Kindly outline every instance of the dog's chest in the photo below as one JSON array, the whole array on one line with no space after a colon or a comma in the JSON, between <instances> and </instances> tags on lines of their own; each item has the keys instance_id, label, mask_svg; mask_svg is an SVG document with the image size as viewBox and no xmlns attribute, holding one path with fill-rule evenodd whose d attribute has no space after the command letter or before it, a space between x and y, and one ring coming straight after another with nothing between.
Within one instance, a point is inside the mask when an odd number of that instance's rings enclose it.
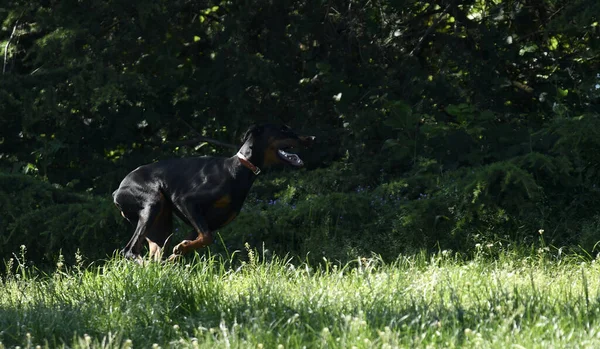
<instances>
[{"instance_id":1,"label":"dog's chest","mask_svg":"<svg viewBox=\"0 0 600 349\"><path fill-rule=\"evenodd\" d=\"M243 199L227 194L215 200L208 209L206 213L206 219L210 230L215 230L224 226L231 222L236 217L240 210L243 203Z\"/></svg>"}]
</instances>

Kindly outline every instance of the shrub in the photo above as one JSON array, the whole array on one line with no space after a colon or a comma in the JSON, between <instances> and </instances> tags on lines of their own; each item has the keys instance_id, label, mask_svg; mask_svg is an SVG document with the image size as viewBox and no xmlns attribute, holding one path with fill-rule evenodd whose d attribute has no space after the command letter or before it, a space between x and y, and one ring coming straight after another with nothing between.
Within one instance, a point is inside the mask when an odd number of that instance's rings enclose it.
<instances>
[{"instance_id":1,"label":"shrub","mask_svg":"<svg viewBox=\"0 0 600 349\"><path fill-rule=\"evenodd\" d=\"M93 260L104 258L127 241L129 228L125 226L124 221L120 216L109 198L94 197L89 195L73 193L66 189L57 187L29 176L19 175L0 174L0 210L2 214L0 228L0 254L5 259L18 252L23 244L26 248L29 260L34 263L48 264L56 260L61 253L70 261L78 251L88 259Z\"/></svg>"}]
</instances>

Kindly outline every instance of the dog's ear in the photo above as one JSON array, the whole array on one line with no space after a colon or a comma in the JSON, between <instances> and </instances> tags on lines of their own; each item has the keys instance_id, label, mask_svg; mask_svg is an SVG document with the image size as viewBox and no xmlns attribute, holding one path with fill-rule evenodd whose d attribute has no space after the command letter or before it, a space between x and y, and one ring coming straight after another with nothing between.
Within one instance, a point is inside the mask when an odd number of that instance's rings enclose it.
<instances>
[{"instance_id":1,"label":"dog's ear","mask_svg":"<svg viewBox=\"0 0 600 349\"><path fill-rule=\"evenodd\" d=\"M246 142L250 136L258 136L263 131L264 127L261 125L260 125L255 124L251 125L242 137L241 142L242 140L242 144Z\"/></svg>"}]
</instances>

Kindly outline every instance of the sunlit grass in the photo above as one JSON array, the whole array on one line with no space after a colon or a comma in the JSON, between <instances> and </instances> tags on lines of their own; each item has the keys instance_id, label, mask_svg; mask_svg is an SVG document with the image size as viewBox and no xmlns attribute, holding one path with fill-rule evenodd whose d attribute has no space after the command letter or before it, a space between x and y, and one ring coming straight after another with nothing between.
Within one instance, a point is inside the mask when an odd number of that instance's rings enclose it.
<instances>
[{"instance_id":1,"label":"sunlit grass","mask_svg":"<svg viewBox=\"0 0 600 349\"><path fill-rule=\"evenodd\" d=\"M600 332L598 328L600 269L595 261L584 262L576 256L559 259L540 255L525 257L505 253L494 259L478 256L466 262L450 253L399 257L395 263L386 264L375 258L362 258L343 266L328 262L315 266L278 259L263 261L250 252L249 262L232 267L230 262L208 257L175 264L150 263L144 266L116 258L101 267L59 269L49 275L36 272L15 260L3 277L0 292L0 347L67 347L146 348L153 347L294 348L332 347L339 348L448 347L499 348L600 347Z\"/></svg>"}]
</instances>

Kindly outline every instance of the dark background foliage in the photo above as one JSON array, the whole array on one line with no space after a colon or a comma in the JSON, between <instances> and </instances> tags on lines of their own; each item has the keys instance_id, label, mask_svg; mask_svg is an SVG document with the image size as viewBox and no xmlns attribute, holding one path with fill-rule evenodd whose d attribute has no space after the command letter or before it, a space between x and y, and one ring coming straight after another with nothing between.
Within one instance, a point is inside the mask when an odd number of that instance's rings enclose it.
<instances>
[{"instance_id":1,"label":"dark background foliage","mask_svg":"<svg viewBox=\"0 0 600 349\"><path fill-rule=\"evenodd\" d=\"M91 260L104 257L125 244L132 230L119 218L109 196L125 174L141 164L171 157L233 154L231 149L205 140L236 144L248 125L258 122L281 122L319 138L318 145L303 155L308 168L297 172L284 170L261 176L237 221L220 231L223 240L213 250L240 249L245 242L280 253L343 260L374 252L388 258L420 249L450 249L467 252L479 244L501 241L508 244L535 244L542 228L546 242L594 251L600 219L594 203L598 202L600 65L600 3L594 0L352 1L231 1L145 0L39 1L14 0L0 7L0 48L3 72L0 81L0 257L9 258L22 244L35 253L35 261L52 261L61 251L70 257L78 249Z\"/></svg>"}]
</instances>

